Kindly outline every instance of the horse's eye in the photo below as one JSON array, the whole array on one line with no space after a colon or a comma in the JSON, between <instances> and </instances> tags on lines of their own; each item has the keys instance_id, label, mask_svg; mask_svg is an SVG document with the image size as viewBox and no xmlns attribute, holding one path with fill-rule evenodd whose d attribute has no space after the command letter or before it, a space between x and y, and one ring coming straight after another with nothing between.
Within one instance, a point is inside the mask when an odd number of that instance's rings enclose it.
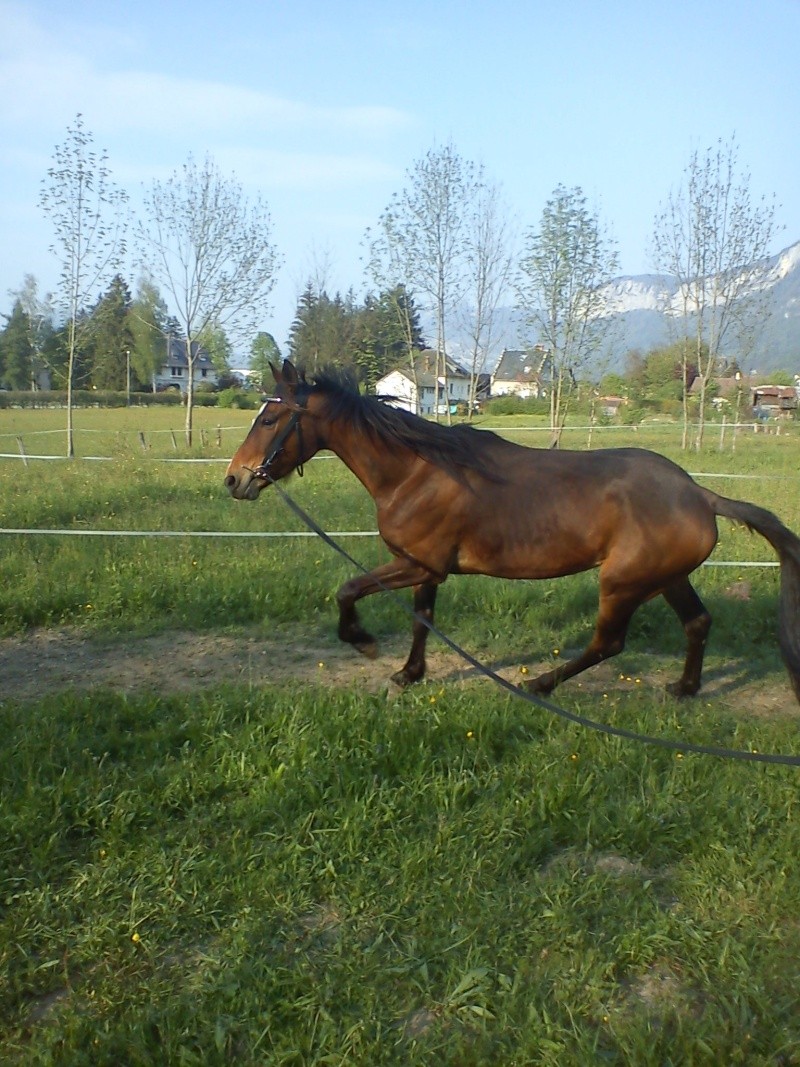
<instances>
[{"instance_id":1,"label":"horse's eye","mask_svg":"<svg viewBox=\"0 0 800 1067\"><path fill-rule=\"evenodd\" d=\"M265 416L261 421L262 427L268 427L274 425L277 421L277 417L271 416Z\"/></svg>"}]
</instances>

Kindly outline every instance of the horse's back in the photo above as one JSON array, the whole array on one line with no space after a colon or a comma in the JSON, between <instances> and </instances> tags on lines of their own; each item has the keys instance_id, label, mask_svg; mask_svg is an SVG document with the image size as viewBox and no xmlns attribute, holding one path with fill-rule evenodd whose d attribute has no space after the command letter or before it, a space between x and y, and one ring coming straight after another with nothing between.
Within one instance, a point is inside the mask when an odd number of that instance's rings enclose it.
<instances>
[{"instance_id":1,"label":"horse's back","mask_svg":"<svg viewBox=\"0 0 800 1067\"><path fill-rule=\"evenodd\" d=\"M601 566L640 566L688 571L695 568L712 551L717 535L715 518L704 491L679 465L656 453L636 448L604 449L589 452L522 448L507 451L502 465L503 483L496 485L484 484L473 500L471 522L459 553L459 568L516 577L553 577Z\"/></svg>"}]
</instances>

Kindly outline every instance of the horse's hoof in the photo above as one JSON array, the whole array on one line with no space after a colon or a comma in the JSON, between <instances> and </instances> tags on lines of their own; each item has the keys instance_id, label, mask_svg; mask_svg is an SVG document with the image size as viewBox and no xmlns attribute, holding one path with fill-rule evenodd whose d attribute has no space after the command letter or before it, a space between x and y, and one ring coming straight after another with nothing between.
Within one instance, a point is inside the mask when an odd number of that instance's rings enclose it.
<instances>
[{"instance_id":1,"label":"horse's hoof","mask_svg":"<svg viewBox=\"0 0 800 1067\"><path fill-rule=\"evenodd\" d=\"M685 699L695 696L699 690L699 686L695 687L688 687L681 681L665 684L665 691L670 695L678 699Z\"/></svg>"},{"instance_id":2,"label":"horse's hoof","mask_svg":"<svg viewBox=\"0 0 800 1067\"><path fill-rule=\"evenodd\" d=\"M359 641L353 643L353 647L367 658L372 659L376 659L378 655L378 644L373 640L369 641Z\"/></svg>"},{"instance_id":3,"label":"horse's hoof","mask_svg":"<svg viewBox=\"0 0 800 1067\"><path fill-rule=\"evenodd\" d=\"M405 688L415 683L421 679L421 674L411 672L404 668L391 675L391 681L401 688Z\"/></svg>"},{"instance_id":4,"label":"horse's hoof","mask_svg":"<svg viewBox=\"0 0 800 1067\"><path fill-rule=\"evenodd\" d=\"M528 692L540 695L550 695L555 687L555 684L550 675L541 675L543 676L522 682L522 688Z\"/></svg>"}]
</instances>

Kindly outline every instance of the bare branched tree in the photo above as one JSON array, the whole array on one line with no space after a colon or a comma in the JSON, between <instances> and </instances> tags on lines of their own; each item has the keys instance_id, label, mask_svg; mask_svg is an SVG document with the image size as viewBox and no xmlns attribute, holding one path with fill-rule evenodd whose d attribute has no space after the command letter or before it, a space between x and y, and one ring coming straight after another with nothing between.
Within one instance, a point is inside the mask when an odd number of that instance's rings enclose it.
<instances>
[{"instance_id":1,"label":"bare branched tree","mask_svg":"<svg viewBox=\"0 0 800 1067\"><path fill-rule=\"evenodd\" d=\"M529 344L543 346L549 352L550 382L551 447L558 447L576 378L602 347L611 322L610 317L602 315L605 304L604 286L610 282L618 265L615 243L602 227L597 213L590 210L580 187L568 188L558 186L544 208L538 228L527 231L518 284L518 305L528 328L533 334Z\"/></svg>"},{"instance_id":2,"label":"bare branched tree","mask_svg":"<svg viewBox=\"0 0 800 1067\"><path fill-rule=\"evenodd\" d=\"M754 283L755 271L768 254L775 232L775 198L754 199L750 191L750 175L739 170L738 147L733 136L730 141L691 155L680 189L671 194L654 221L653 251L656 268L673 276L678 282L682 326L692 343L683 345L685 382L690 358L696 366L699 402L694 448L702 448L708 385L719 364L723 347L729 344L740 363L744 362L764 324L767 292ZM688 446L688 409L684 395L684 447Z\"/></svg>"},{"instance_id":3,"label":"bare branched tree","mask_svg":"<svg viewBox=\"0 0 800 1067\"><path fill-rule=\"evenodd\" d=\"M238 181L224 178L209 156L200 167L192 158L166 182L154 182L144 199L144 218L138 232L148 273L171 301L183 333L188 369L185 430L187 446L192 442L194 374L201 336L212 327L224 327L231 338L252 337L267 308L278 264L269 211L260 198L250 203Z\"/></svg>"},{"instance_id":4,"label":"bare branched tree","mask_svg":"<svg viewBox=\"0 0 800 1067\"><path fill-rule=\"evenodd\" d=\"M408 182L402 191L394 194L390 204L380 216L376 232L367 234L370 250L370 271L374 281L387 289L402 285L419 300L421 308L431 311L435 315L437 363L435 377L444 388L444 401L449 421L446 348L448 317L461 298L464 288L464 257L466 249L467 207L475 197L480 175L475 165L462 159L450 143L439 149L431 150L415 163L407 174ZM437 401L435 408L438 416L440 406Z\"/></svg>"},{"instance_id":5,"label":"bare branched tree","mask_svg":"<svg viewBox=\"0 0 800 1067\"><path fill-rule=\"evenodd\" d=\"M82 117L79 113L72 127L68 127L66 140L55 149L53 166L49 169L40 193L40 206L54 223L55 235L52 251L60 258L61 270L56 300L67 319L67 361L66 380L67 402L67 456L74 456L74 439L72 406L76 356L81 340L82 323L91 321L82 315L98 291L117 271L125 251L126 211L127 195L111 181L106 152L94 150L92 134L85 129Z\"/></svg>"},{"instance_id":6,"label":"bare branched tree","mask_svg":"<svg viewBox=\"0 0 800 1067\"><path fill-rule=\"evenodd\" d=\"M385 296L388 311L399 336L403 338L405 353L408 363L408 370L414 385L417 413L420 414L420 397L417 379L415 335L413 316L414 307L403 280L411 276L411 264L407 263L405 257L409 251L403 242L390 240L391 235L382 228L376 236L369 229L365 237L369 247L367 272L371 280Z\"/></svg>"},{"instance_id":7,"label":"bare branched tree","mask_svg":"<svg viewBox=\"0 0 800 1067\"><path fill-rule=\"evenodd\" d=\"M466 228L465 269L465 298L463 312L466 319L466 332L469 339L469 361L470 387L468 408L470 419L474 411L479 377L486 367L488 356L497 343L496 328L498 307L506 294L512 277L513 259L510 218L497 186L484 180L482 171L469 212Z\"/></svg>"}]
</instances>

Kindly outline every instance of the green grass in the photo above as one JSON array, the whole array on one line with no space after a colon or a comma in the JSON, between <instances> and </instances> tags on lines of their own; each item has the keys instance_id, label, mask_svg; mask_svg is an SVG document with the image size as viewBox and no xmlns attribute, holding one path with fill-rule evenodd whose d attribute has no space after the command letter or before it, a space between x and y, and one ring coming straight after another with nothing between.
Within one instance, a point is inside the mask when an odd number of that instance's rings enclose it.
<instances>
[{"instance_id":1,"label":"green grass","mask_svg":"<svg viewBox=\"0 0 800 1067\"><path fill-rule=\"evenodd\" d=\"M684 758L585 734L481 686L446 692L427 686L392 698L314 687L211 691L199 699L126 698L103 692L3 710L1 833L4 845L1 1012L5 1063L153 1063L388 1064L425 1063L761 1063L800 1062L800 1022L796 1002L800 886L796 772ZM787 725L747 726L746 741L767 748L791 747L796 730ZM695 736L741 743L741 724L696 717ZM620 720L642 727L642 710L621 700ZM659 726L673 731L684 714L668 704Z\"/></svg>"},{"instance_id":2,"label":"green grass","mask_svg":"<svg viewBox=\"0 0 800 1067\"><path fill-rule=\"evenodd\" d=\"M797 770L678 755L590 734L479 682L380 692L270 682L174 696L62 693L32 705L0 700L0 1061L11 1064L503 1065L800 1064L800 886ZM0 538L0 628L7 635L67 624L110 641L176 628L257 630L276 659L284 631L334 632L334 591L353 569L318 541L4 537ZM271 494L254 505L232 503L221 485L222 466L154 463L173 452L169 435L147 453L121 449L114 464L0 462L3 527L258 531L299 529L297 519ZM450 636L489 661L528 662L583 643L593 623L597 597L593 575L539 583L453 578L439 596L438 619ZM796 721L763 720L709 698L685 703L624 683L592 697L573 682L557 692L559 702L588 716L651 734L763 751L798 752ZM786 686L775 639L776 571L707 568L697 582L716 619L708 650L711 671L735 661L757 685ZM672 443L641 432L626 441L659 447L695 471L757 474L755 480L707 482L723 492L769 506L800 531L797 437L742 437L735 452L681 457ZM372 529L373 504L339 462L320 460L288 488L327 529ZM638 615L619 669L678 668L684 641L669 609L654 602ZM717 559L775 559L764 541L724 524ZM385 595L368 601L363 616L379 635L408 632L408 617ZM369 566L386 557L380 543L362 538L346 546ZM86 412L110 439L118 413ZM0 413L0 432L9 417L62 417L58 412ZM730 586L749 582L749 600L731 599ZM219 457L213 441L195 453Z\"/></svg>"}]
</instances>

